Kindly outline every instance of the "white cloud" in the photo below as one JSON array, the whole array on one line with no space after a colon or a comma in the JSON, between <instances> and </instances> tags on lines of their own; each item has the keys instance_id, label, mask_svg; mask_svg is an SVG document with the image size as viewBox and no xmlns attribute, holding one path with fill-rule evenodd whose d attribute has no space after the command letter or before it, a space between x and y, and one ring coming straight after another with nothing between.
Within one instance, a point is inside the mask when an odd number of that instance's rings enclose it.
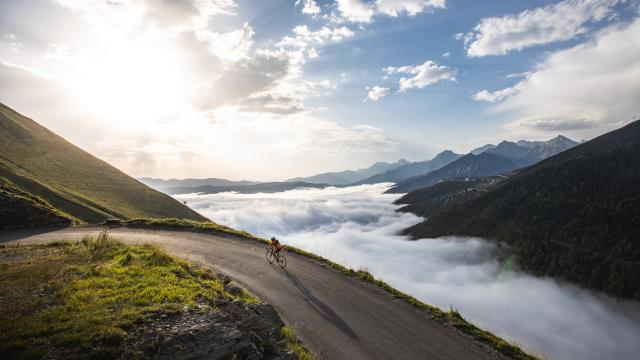
<instances>
[{"instance_id":1,"label":"white cloud","mask_svg":"<svg viewBox=\"0 0 640 360\"><path fill-rule=\"evenodd\" d=\"M548 5L531 10L526 10L518 14L484 18L479 23L472 32L465 34L457 34L456 39L464 39L468 57L480 57L490 55L502 55L536 45L551 43L570 39L589 30L588 24L601 21L612 16L614 12L614 7L621 0L565 0L558 3Z\"/></svg>"},{"instance_id":2,"label":"white cloud","mask_svg":"<svg viewBox=\"0 0 640 360\"><path fill-rule=\"evenodd\" d=\"M377 0L374 2L368 2L361 0L336 0L339 15L333 14L332 18L334 22L348 21L358 23L368 23L372 22L373 17L380 14L396 17L403 13L414 16L424 11L430 11L439 8L444 8L447 0Z\"/></svg>"},{"instance_id":3,"label":"white cloud","mask_svg":"<svg viewBox=\"0 0 640 360\"><path fill-rule=\"evenodd\" d=\"M369 90L367 94L368 98L374 101L376 101L388 95L391 89L384 87L379 86L375 86L370 89Z\"/></svg>"},{"instance_id":4,"label":"white cloud","mask_svg":"<svg viewBox=\"0 0 640 360\"><path fill-rule=\"evenodd\" d=\"M351 22L370 23L375 13L375 9L373 5L369 3L366 3L360 0L336 0L338 6L338 10L342 16L342 17Z\"/></svg>"},{"instance_id":5,"label":"white cloud","mask_svg":"<svg viewBox=\"0 0 640 360\"><path fill-rule=\"evenodd\" d=\"M225 33L216 33L208 31L197 31L196 34L200 40L208 42L210 51L221 59L234 62L244 58L247 58L253 42L254 30L248 23L245 23L242 28Z\"/></svg>"},{"instance_id":6,"label":"white cloud","mask_svg":"<svg viewBox=\"0 0 640 360\"><path fill-rule=\"evenodd\" d=\"M510 113L516 118L507 128L530 136L530 131L552 131L585 129L581 132L574 132L575 137L590 137L620 126L630 121L640 110L640 81L640 19L637 18L630 23L611 26L596 33L593 38L587 42L565 50L558 51L547 56L524 80L513 87L500 90L500 94L511 94L493 107L493 111Z\"/></svg>"},{"instance_id":7,"label":"white cloud","mask_svg":"<svg viewBox=\"0 0 640 360\"><path fill-rule=\"evenodd\" d=\"M3 36L3 40L8 42L10 50L15 53L18 53L23 45L20 41L17 40L16 36L12 33L8 33Z\"/></svg>"},{"instance_id":8,"label":"white cloud","mask_svg":"<svg viewBox=\"0 0 640 360\"><path fill-rule=\"evenodd\" d=\"M473 100L478 101L482 101L494 103L495 102L501 101L505 99L510 96L514 95L521 89L524 83L522 82L510 87L498 90L491 92L487 90L482 90L476 93L472 96Z\"/></svg>"},{"instance_id":9,"label":"white cloud","mask_svg":"<svg viewBox=\"0 0 640 360\"><path fill-rule=\"evenodd\" d=\"M413 75L410 77L401 77L399 81L399 92L403 92L410 89L416 88L421 89L425 87L436 83L440 81L456 81L455 77L457 70L446 66L440 65L428 59L424 64L399 67L390 66L382 70L389 75L398 74L404 74Z\"/></svg>"},{"instance_id":10,"label":"white cloud","mask_svg":"<svg viewBox=\"0 0 640 360\"><path fill-rule=\"evenodd\" d=\"M321 13L321 9L320 8L315 1L316 0L296 0L295 6L297 7L301 5L302 5L302 10L301 10L303 14L307 14L313 16L317 16Z\"/></svg>"},{"instance_id":11,"label":"white cloud","mask_svg":"<svg viewBox=\"0 0 640 360\"><path fill-rule=\"evenodd\" d=\"M449 58L451 54L450 52L446 52L442 54L442 57L447 58Z\"/></svg>"},{"instance_id":12,"label":"white cloud","mask_svg":"<svg viewBox=\"0 0 640 360\"><path fill-rule=\"evenodd\" d=\"M96 28L104 29L108 32L119 31L125 33L143 27L152 27L158 30L176 32L189 30L204 29L211 17L221 14L233 14L237 5L234 0L196 0L174 1L130 0L53 0L59 4L82 16Z\"/></svg>"},{"instance_id":13,"label":"white cloud","mask_svg":"<svg viewBox=\"0 0 640 360\"><path fill-rule=\"evenodd\" d=\"M225 193L213 195L184 195L176 197L215 221L265 237L277 236L283 242L315 253L352 268L366 268L375 276L427 303L434 304L444 309L455 307L466 319L507 339L514 340L526 349L553 359L634 359L640 350L640 321L635 304L616 300L546 278L537 278L515 271L511 266L504 266L493 256L494 244L477 238L445 238L410 241L398 232L422 220L411 214L395 212L395 194L383 194L388 183L344 188L302 189L272 194L245 194Z\"/></svg>"},{"instance_id":14,"label":"white cloud","mask_svg":"<svg viewBox=\"0 0 640 360\"><path fill-rule=\"evenodd\" d=\"M377 11L384 14L396 17L401 13L405 11L408 15L413 16L426 10L432 10L436 8L445 8L446 0L376 0Z\"/></svg>"},{"instance_id":15,"label":"white cloud","mask_svg":"<svg viewBox=\"0 0 640 360\"><path fill-rule=\"evenodd\" d=\"M304 66L308 60L322 56L324 46L341 42L355 35L347 26L323 26L317 29L301 26L294 29L286 40L254 45L254 30L248 23L222 33L212 30L216 17L235 12L235 2L219 0L163 1L140 0L120 1L82 1L60 0L56 3L72 11L61 11L60 21L70 24L71 37L42 33L37 43L26 44L28 52L13 55L8 46L17 36L0 36L0 40L11 63L0 62L0 94L3 102L36 119L68 139L132 175L175 176L209 176L258 178L263 179L273 176L297 176L299 168L311 172L320 167L359 165L363 162L374 162L381 152L395 151L396 143L386 138L381 130L365 126L343 126L334 121L312 116L304 105L307 98L327 95L338 87L332 79L304 77ZM41 71L32 67L42 65Z\"/></svg>"},{"instance_id":16,"label":"white cloud","mask_svg":"<svg viewBox=\"0 0 640 360\"><path fill-rule=\"evenodd\" d=\"M235 106L223 105L212 110L187 108L162 121L146 121L123 114L121 119L81 110L65 86L55 79L41 76L37 71L3 62L0 65L0 97L5 104L15 108L95 155L133 176L180 177L205 177L213 175L229 178L272 179L298 176L301 172L314 172L321 168L358 166L362 164L377 161L381 153L395 152L398 144L387 138L382 130L366 125L343 126L333 121L313 116L294 107L301 105L290 98L282 98L275 95L251 95ZM301 83L304 92L321 92L336 86L328 81L312 82L306 81ZM257 61L263 66L273 60L277 62L259 71L263 74L281 71L276 59Z\"/></svg>"},{"instance_id":17,"label":"white cloud","mask_svg":"<svg viewBox=\"0 0 640 360\"><path fill-rule=\"evenodd\" d=\"M294 47L305 48L314 45L323 44L328 41L339 42L347 38L349 38L355 35L353 31L345 26L332 28L324 26L315 31L310 30L307 25L299 25L291 29L295 36L286 36L279 42L275 45L283 47Z\"/></svg>"}]
</instances>

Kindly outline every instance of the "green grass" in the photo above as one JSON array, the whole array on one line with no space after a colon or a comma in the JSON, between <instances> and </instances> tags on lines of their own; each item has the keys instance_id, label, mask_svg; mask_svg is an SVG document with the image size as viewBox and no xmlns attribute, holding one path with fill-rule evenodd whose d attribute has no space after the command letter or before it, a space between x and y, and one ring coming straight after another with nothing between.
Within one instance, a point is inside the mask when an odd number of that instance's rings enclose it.
<instances>
[{"instance_id":1,"label":"green grass","mask_svg":"<svg viewBox=\"0 0 640 360\"><path fill-rule=\"evenodd\" d=\"M171 197L150 188L101 160L84 151L32 120L0 104L0 182L10 182L14 186L25 192L42 199L52 206L87 223L97 223L109 218L118 218L127 219L139 217L175 217L196 220L206 220L205 218Z\"/></svg>"},{"instance_id":2,"label":"green grass","mask_svg":"<svg viewBox=\"0 0 640 360\"><path fill-rule=\"evenodd\" d=\"M112 240L104 232L98 238L86 238L76 243L58 242L37 246L1 246L0 281L0 341L0 358L40 358L52 348L93 357L111 357L117 355L121 345L129 335L128 331L152 315L176 313L188 309L215 309L214 300L221 297L253 303L258 301L245 292L233 295L225 291L222 281L212 272L171 256L154 245L128 245Z\"/></svg>"},{"instance_id":3,"label":"green grass","mask_svg":"<svg viewBox=\"0 0 640 360\"><path fill-rule=\"evenodd\" d=\"M521 360L536 360L541 358L523 351L520 347L476 326L466 320L454 309L444 311L434 306L425 303L408 294L401 292L382 280L377 279L365 269L354 270L343 266L320 256L295 247L285 246L287 251L306 257L349 276L376 287L386 292L395 298L399 299L419 309L432 319L452 326L464 333L470 335L476 340L489 346L511 358ZM183 221L176 219L134 219L131 224L135 227L151 226L155 228L181 229L202 232L218 233L220 232L240 236L246 239L266 244L268 241L243 231L233 229L210 222ZM119 221L117 225L127 226L128 222Z\"/></svg>"},{"instance_id":4,"label":"green grass","mask_svg":"<svg viewBox=\"0 0 640 360\"><path fill-rule=\"evenodd\" d=\"M299 360L315 360L316 358L310 350L305 347L303 343L299 340L293 331L289 328L285 326L281 328L281 332L285 339L288 348L294 352L298 357Z\"/></svg>"},{"instance_id":5,"label":"green grass","mask_svg":"<svg viewBox=\"0 0 640 360\"><path fill-rule=\"evenodd\" d=\"M209 221L197 221L172 218L159 219L139 218L127 220L110 220L102 223L102 225L113 227L121 226L147 228L159 228L196 231L201 232L208 232L223 233L240 236L246 238L256 241L266 242L266 240L260 239L245 231L238 230Z\"/></svg>"}]
</instances>

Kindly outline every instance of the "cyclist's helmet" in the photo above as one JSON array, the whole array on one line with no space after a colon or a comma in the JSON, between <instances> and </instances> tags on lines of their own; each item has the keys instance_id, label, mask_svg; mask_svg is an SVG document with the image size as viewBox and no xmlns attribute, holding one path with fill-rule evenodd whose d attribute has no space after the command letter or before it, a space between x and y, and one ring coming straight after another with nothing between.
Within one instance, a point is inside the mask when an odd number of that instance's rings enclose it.
<instances>
[{"instance_id":1,"label":"cyclist's helmet","mask_svg":"<svg viewBox=\"0 0 640 360\"><path fill-rule=\"evenodd\" d=\"M274 237L272 237L271 240L274 241L277 239Z\"/></svg>"}]
</instances>

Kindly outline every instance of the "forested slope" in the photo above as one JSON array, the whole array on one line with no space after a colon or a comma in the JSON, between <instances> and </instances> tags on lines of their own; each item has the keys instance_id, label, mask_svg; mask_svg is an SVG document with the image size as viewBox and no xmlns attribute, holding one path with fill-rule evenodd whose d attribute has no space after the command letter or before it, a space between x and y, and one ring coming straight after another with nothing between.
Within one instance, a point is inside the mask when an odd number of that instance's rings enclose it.
<instances>
[{"instance_id":1,"label":"forested slope","mask_svg":"<svg viewBox=\"0 0 640 360\"><path fill-rule=\"evenodd\" d=\"M640 122L636 121L622 128L606 134L547 159L522 171L501 183L492 190L471 199L431 212L427 220L406 230L414 239L450 235L481 236L511 244L511 250L523 268L536 274L562 278L590 288L601 290L613 295L640 300Z\"/></svg>"}]
</instances>

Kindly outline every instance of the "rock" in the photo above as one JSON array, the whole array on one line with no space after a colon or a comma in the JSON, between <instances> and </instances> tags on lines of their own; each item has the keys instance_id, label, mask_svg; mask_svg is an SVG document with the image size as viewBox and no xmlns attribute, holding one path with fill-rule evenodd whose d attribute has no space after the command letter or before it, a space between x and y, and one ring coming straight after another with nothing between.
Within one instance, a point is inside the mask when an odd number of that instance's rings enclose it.
<instances>
[{"instance_id":1,"label":"rock","mask_svg":"<svg viewBox=\"0 0 640 360\"><path fill-rule=\"evenodd\" d=\"M273 307L265 304L254 304L248 305L239 300L229 301L220 301L216 312L210 309L184 312L172 317L159 318L157 325L142 324L139 334L129 342L122 358L132 357L166 359L186 358L193 359L230 359L235 355L237 359L256 360L269 359L290 360L297 359L296 355L288 350L280 330L284 324Z\"/></svg>"}]
</instances>

